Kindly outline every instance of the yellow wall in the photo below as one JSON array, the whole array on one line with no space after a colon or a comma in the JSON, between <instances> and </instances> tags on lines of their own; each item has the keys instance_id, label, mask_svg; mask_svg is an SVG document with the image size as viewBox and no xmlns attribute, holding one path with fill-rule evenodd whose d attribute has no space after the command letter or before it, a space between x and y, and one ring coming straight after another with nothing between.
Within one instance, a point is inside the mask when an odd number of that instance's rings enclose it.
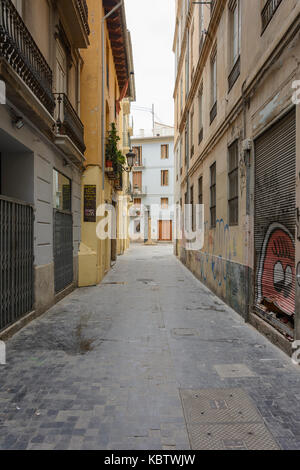
<instances>
[{"instance_id":1,"label":"yellow wall","mask_svg":"<svg viewBox=\"0 0 300 470\"><path fill-rule=\"evenodd\" d=\"M102 104L102 60L101 19L104 13L100 0L88 0L91 33L89 49L82 51L83 66L81 76L81 117L85 126L86 158L86 167L82 181L82 186L88 184L97 185L97 204L107 203L111 204L113 197L117 199L118 195L123 193L114 190L112 182L105 175L105 188L103 192L102 181L103 170L102 165L102 132L101 111L104 104L105 130L109 130L111 122L116 122L119 135L122 139L123 127L123 116L122 111L115 121L115 102L120 94L109 37L108 32L105 25L106 42L105 57L108 52L109 74L109 88L105 83L105 102ZM97 218L97 223L82 222L82 242L79 257L79 286L98 284L111 267L111 240L100 241L96 235L96 226L101 219ZM119 241L117 243L117 254L122 254L128 246L128 242ZM117 213L123 210L122 206L117 208ZM122 140L119 146L122 150Z\"/></svg>"}]
</instances>

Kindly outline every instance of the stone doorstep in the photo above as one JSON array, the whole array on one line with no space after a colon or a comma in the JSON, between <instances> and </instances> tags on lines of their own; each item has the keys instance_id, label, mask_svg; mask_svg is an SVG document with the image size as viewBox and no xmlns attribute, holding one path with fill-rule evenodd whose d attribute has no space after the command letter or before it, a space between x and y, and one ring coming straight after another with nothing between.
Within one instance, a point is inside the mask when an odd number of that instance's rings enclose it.
<instances>
[{"instance_id":1,"label":"stone doorstep","mask_svg":"<svg viewBox=\"0 0 300 470\"><path fill-rule=\"evenodd\" d=\"M75 283L73 283L62 291L54 296L53 302L45 307L28 313L17 321L0 332L0 340L5 341L9 339L13 336L23 328L34 320L41 316L45 313L56 304L75 290Z\"/></svg>"},{"instance_id":2,"label":"stone doorstep","mask_svg":"<svg viewBox=\"0 0 300 470\"><path fill-rule=\"evenodd\" d=\"M269 323L265 321L253 312L249 312L248 319L247 323L256 329L260 333L266 337L272 344L276 346L280 349L290 357L291 357L293 353L292 342L281 333Z\"/></svg>"}]
</instances>

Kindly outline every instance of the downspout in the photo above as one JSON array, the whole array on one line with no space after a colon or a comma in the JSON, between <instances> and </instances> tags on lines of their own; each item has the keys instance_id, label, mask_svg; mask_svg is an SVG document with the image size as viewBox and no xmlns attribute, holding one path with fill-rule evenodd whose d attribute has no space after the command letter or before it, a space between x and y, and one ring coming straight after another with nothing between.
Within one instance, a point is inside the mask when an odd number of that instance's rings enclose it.
<instances>
[{"instance_id":1,"label":"downspout","mask_svg":"<svg viewBox=\"0 0 300 470\"><path fill-rule=\"evenodd\" d=\"M101 118L102 126L102 188L104 192L105 186L105 26L105 21L118 9L123 5L124 0L120 1L109 13L102 18L101 23L102 48L102 114Z\"/></svg>"}]
</instances>

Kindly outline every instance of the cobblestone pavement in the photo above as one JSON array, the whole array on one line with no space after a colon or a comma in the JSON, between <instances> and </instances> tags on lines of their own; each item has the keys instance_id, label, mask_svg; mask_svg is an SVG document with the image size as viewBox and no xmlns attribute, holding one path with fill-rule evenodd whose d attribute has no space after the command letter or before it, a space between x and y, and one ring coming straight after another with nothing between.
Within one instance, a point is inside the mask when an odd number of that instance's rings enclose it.
<instances>
[{"instance_id":1,"label":"cobblestone pavement","mask_svg":"<svg viewBox=\"0 0 300 470\"><path fill-rule=\"evenodd\" d=\"M234 312L198 282L174 257L170 244L152 247L134 246L119 261L100 286L77 290L40 318L33 322L7 342L7 366L0 366L0 449L189 449L189 442L178 389L243 388L250 396L263 417L268 428L283 449L300 449L300 381L299 368L291 364L291 360L248 325ZM229 378L227 365L231 365L228 371L237 370L237 377Z\"/></svg>"}]
</instances>

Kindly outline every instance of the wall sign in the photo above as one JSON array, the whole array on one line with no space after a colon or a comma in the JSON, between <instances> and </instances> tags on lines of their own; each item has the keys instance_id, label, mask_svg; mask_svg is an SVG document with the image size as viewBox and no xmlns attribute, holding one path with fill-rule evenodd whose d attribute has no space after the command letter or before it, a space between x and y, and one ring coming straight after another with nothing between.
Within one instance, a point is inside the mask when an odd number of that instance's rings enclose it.
<instances>
[{"instance_id":1,"label":"wall sign","mask_svg":"<svg viewBox=\"0 0 300 470\"><path fill-rule=\"evenodd\" d=\"M84 188L84 222L90 222L95 223L96 221L96 185L85 185Z\"/></svg>"}]
</instances>

